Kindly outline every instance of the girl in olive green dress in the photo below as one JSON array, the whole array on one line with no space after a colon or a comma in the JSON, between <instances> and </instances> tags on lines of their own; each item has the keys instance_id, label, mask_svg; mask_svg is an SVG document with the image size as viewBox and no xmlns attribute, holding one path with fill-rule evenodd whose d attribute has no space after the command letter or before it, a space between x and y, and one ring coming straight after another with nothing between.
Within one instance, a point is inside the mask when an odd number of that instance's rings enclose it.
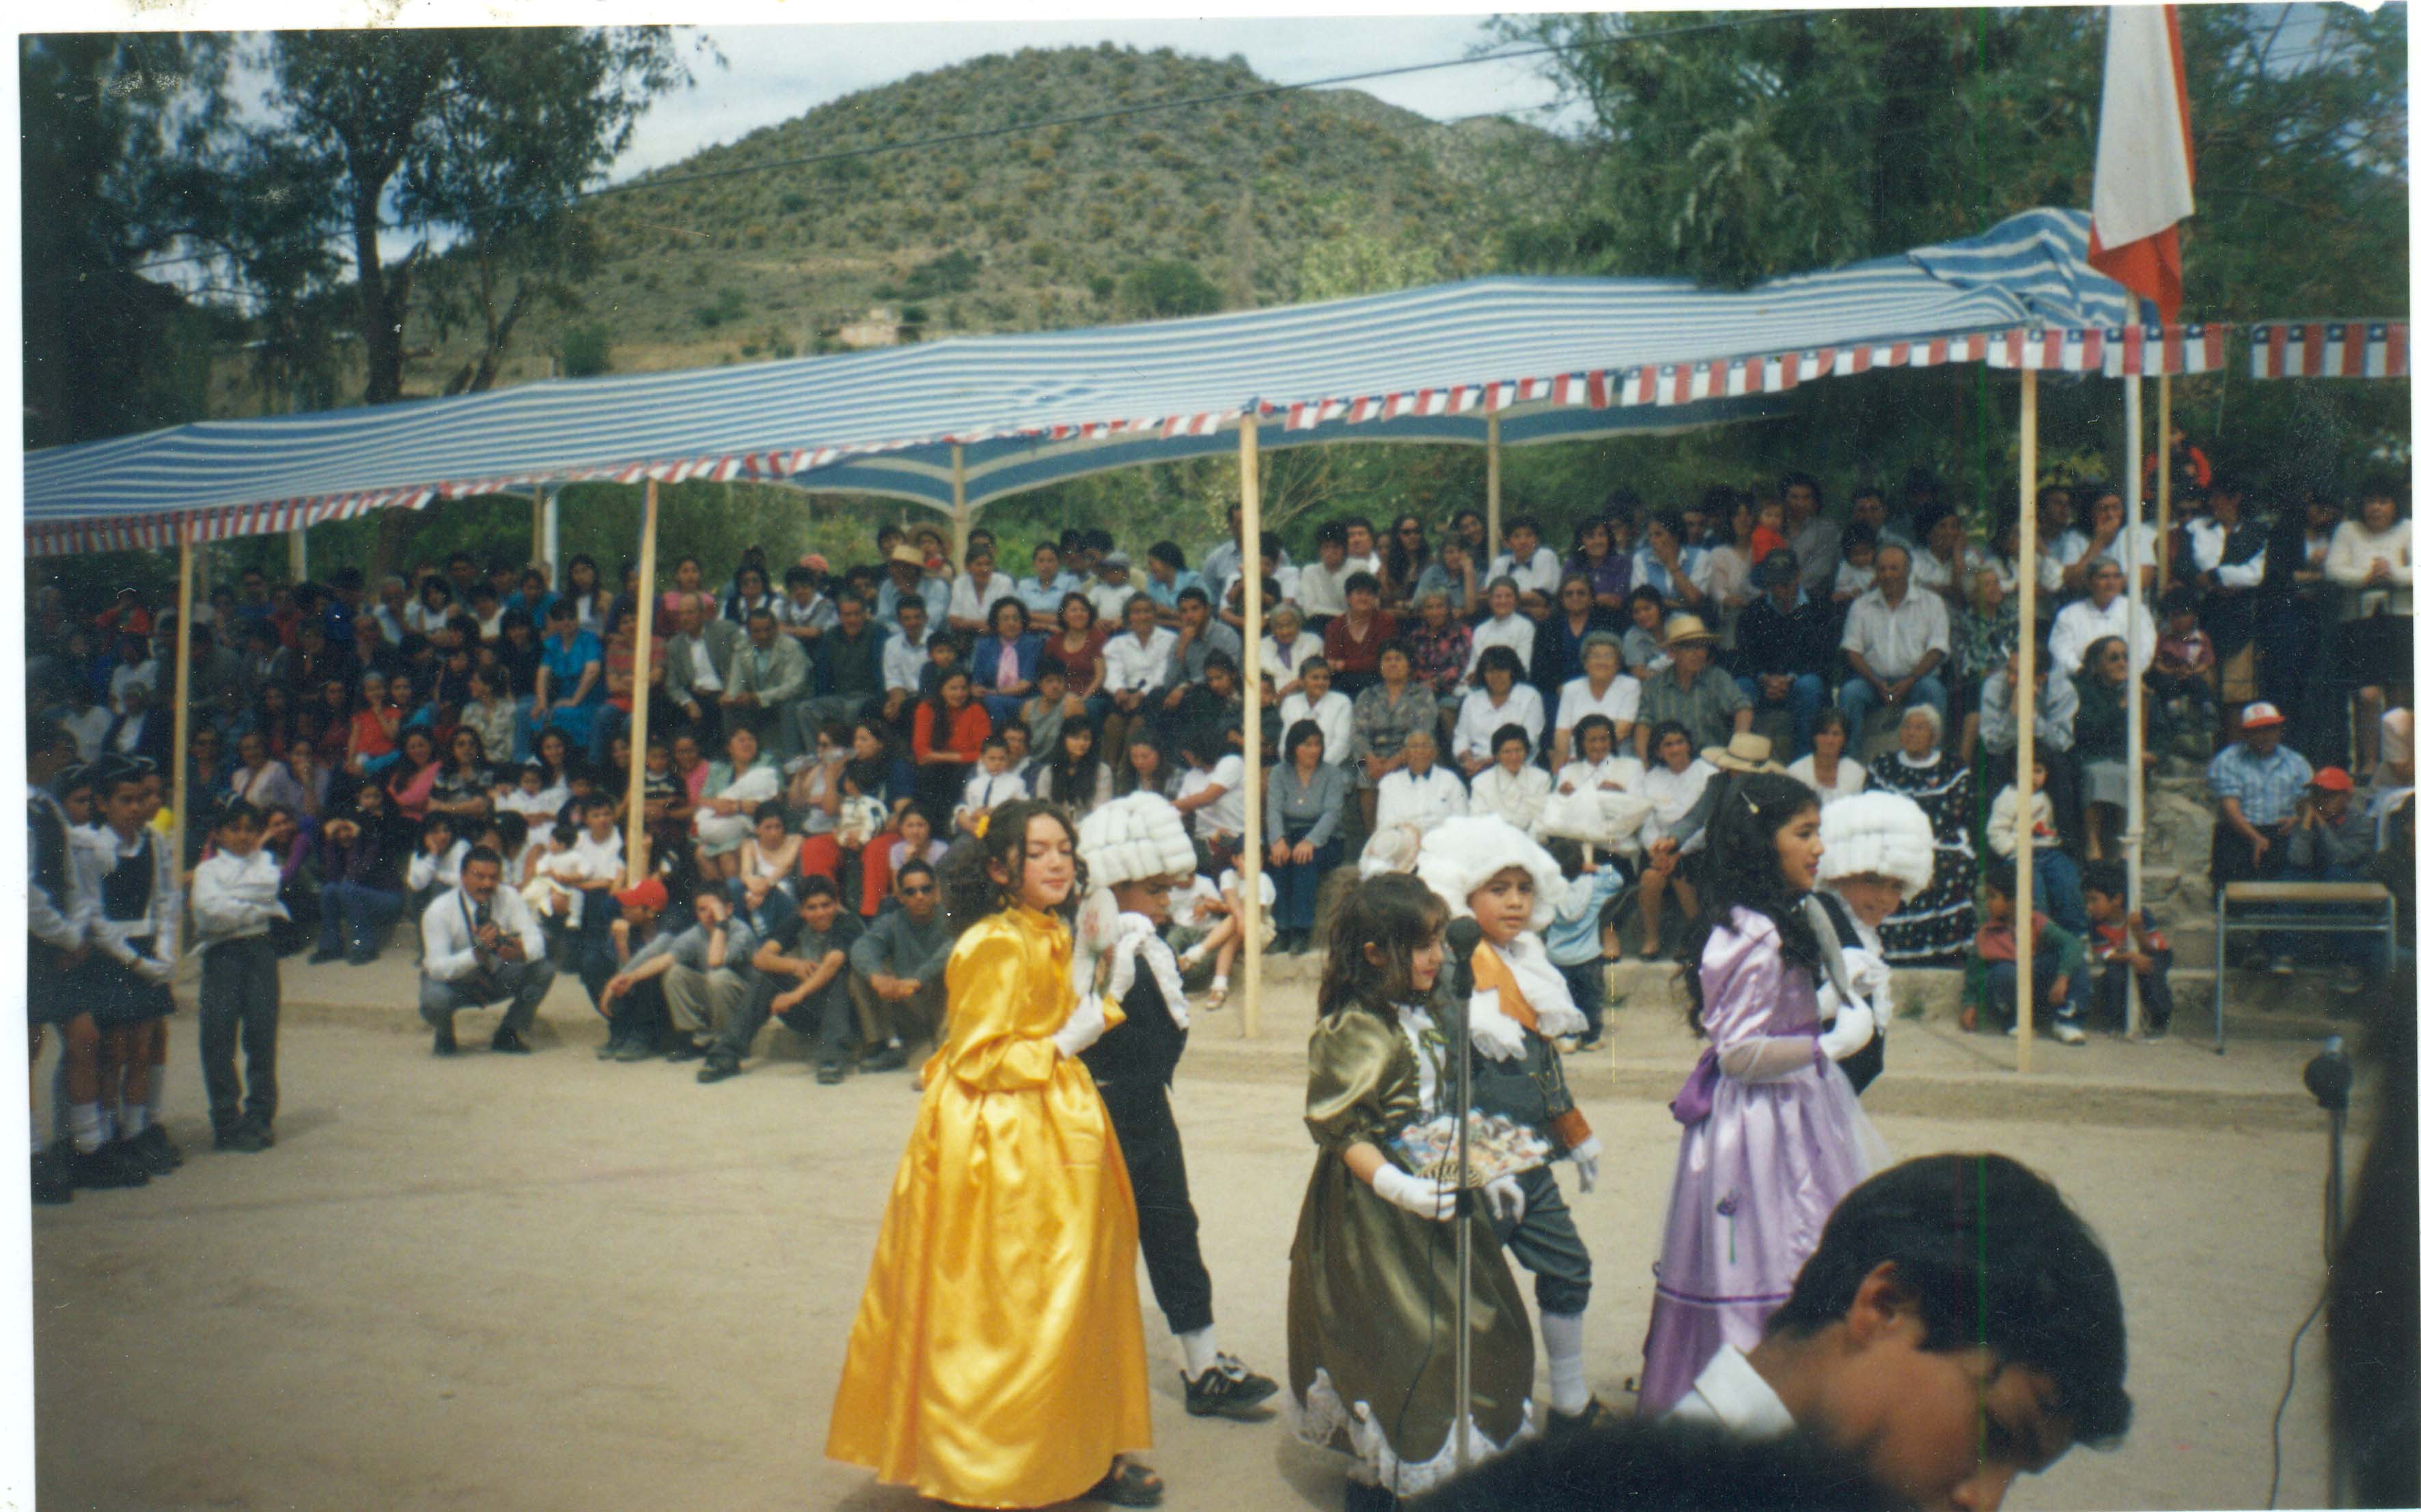
<instances>
[{"instance_id":1,"label":"girl in olive green dress","mask_svg":"<svg viewBox=\"0 0 2421 1512\"><path fill-rule=\"evenodd\" d=\"M1384 875L1361 883L1338 908L1311 1042L1305 1122L1319 1149L1290 1255L1288 1369L1299 1432L1309 1442L1352 1455L1347 1508L1382 1508L1441 1483L1455 1473L1455 1192L1451 1186L1413 1174L1392 1141L1407 1127L1450 1108L1450 1049L1427 1008L1444 957L1445 905L1413 876ZM1529 1321L1492 1228L1483 1221L1473 1225L1471 1450L1475 1464L1532 1431L1533 1352Z\"/></svg>"}]
</instances>

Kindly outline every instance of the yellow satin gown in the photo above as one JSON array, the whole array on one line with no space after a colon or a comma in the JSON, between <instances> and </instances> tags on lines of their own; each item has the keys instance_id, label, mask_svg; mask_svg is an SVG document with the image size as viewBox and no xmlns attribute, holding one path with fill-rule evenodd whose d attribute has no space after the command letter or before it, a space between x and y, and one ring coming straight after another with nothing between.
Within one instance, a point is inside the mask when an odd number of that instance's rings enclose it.
<instances>
[{"instance_id":1,"label":"yellow satin gown","mask_svg":"<svg viewBox=\"0 0 2421 1512\"><path fill-rule=\"evenodd\" d=\"M1023 908L990 915L961 935L947 964L948 1040L925 1066L926 1091L887 1204L869 1278L852 1328L825 1452L934 1499L970 1507L1035 1507L1075 1499L1106 1474L1115 1454L1149 1447L1149 1394L1136 1276L1136 1209L1119 1146L1089 1072L1049 1040L1073 1009L1069 931L1058 919Z\"/></svg>"}]
</instances>

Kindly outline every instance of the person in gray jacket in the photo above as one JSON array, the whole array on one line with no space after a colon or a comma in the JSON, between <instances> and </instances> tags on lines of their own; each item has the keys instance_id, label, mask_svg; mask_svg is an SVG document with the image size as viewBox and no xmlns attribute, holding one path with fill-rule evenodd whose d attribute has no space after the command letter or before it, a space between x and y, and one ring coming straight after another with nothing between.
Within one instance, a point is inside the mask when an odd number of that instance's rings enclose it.
<instances>
[{"instance_id":1,"label":"person in gray jacket","mask_svg":"<svg viewBox=\"0 0 2421 1512\"><path fill-rule=\"evenodd\" d=\"M705 599L693 595L681 604L676 632L665 646L665 688L670 702L688 731L697 736L701 749L720 749L722 742L721 696L729 684L733 664L742 639L742 628L731 620L707 615Z\"/></svg>"},{"instance_id":2,"label":"person in gray jacket","mask_svg":"<svg viewBox=\"0 0 2421 1512\"><path fill-rule=\"evenodd\" d=\"M612 1003L647 979L661 977L666 1004L679 1036L664 1058L675 1062L704 1058L743 1011L756 977L751 959L758 943L746 919L736 917L721 893L701 887L694 899L695 924L681 931L662 930L603 986L601 1005Z\"/></svg>"},{"instance_id":3,"label":"person in gray jacket","mask_svg":"<svg viewBox=\"0 0 2421 1512\"><path fill-rule=\"evenodd\" d=\"M722 699L726 720L737 718L755 730L762 746L780 763L813 746L812 731L803 735L796 725L796 714L805 707L809 675L808 661L797 641L781 633L771 609L760 608L749 614L746 644L741 647L731 665L728 687Z\"/></svg>"},{"instance_id":4,"label":"person in gray jacket","mask_svg":"<svg viewBox=\"0 0 2421 1512\"><path fill-rule=\"evenodd\" d=\"M941 909L936 872L927 862L911 859L894 876L894 894L899 907L882 912L850 948L850 990L856 1004L868 1070L894 1070L907 1065L903 1027L909 1037L927 1033L937 1046L945 1035L945 972L956 939Z\"/></svg>"}]
</instances>

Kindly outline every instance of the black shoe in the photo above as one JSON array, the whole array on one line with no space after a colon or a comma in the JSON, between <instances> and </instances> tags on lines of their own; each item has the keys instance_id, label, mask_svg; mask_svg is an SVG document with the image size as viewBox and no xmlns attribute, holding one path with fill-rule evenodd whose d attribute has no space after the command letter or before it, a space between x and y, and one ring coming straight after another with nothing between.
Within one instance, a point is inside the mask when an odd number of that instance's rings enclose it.
<instances>
[{"instance_id":1,"label":"black shoe","mask_svg":"<svg viewBox=\"0 0 2421 1512\"><path fill-rule=\"evenodd\" d=\"M1400 1500L1394 1492L1378 1486L1348 1480L1344 1502L1346 1512L1394 1512L1400 1504Z\"/></svg>"},{"instance_id":2,"label":"black shoe","mask_svg":"<svg viewBox=\"0 0 2421 1512\"><path fill-rule=\"evenodd\" d=\"M355 966L365 966L374 963L378 958L377 951L353 951L348 953L345 958L348 964Z\"/></svg>"},{"instance_id":3,"label":"black shoe","mask_svg":"<svg viewBox=\"0 0 2421 1512\"><path fill-rule=\"evenodd\" d=\"M237 1126L229 1134L225 1146L243 1153L258 1153L269 1147L274 1142L265 1126L247 1121Z\"/></svg>"},{"instance_id":4,"label":"black shoe","mask_svg":"<svg viewBox=\"0 0 2421 1512\"><path fill-rule=\"evenodd\" d=\"M1599 1426L1609 1420L1610 1414L1594 1395L1578 1414L1565 1414L1550 1409L1545 1432L1549 1439L1555 1439Z\"/></svg>"},{"instance_id":5,"label":"black shoe","mask_svg":"<svg viewBox=\"0 0 2421 1512\"><path fill-rule=\"evenodd\" d=\"M1215 1355L1213 1364L1198 1377L1185 1380L1185 1410L1192 1416L1257 1416L1253 1410L1278 1391L1276 1381L1253 1372L1233 1357L1223 1352Z\"/></svg>"},{"instance_id":6,"label":"black shoe","mask_svg":"<svg viewBox=\"0 0 2421 1512\"><path fill-rule=\"evenodd\" d=\"M138 1159L129 1156L125 1151L123 1142L113 1142L91 1153L77 1152L71 1159L71 1177L75 1186L95 1189L146 1186L149 1179L148 1173Z\"/></svg>"},{"instance_id":7,"label":"black shoe","mask_svg":"<svg viewBox=\"0 0 2421 1512\"><path fill-rule=\"evenodd\" d=\"M621 1043L617 1049L613 1057L617 1062L629 1063L656 1058L657 1052L650 1044L634 1037Z\"/></svg>"},{"instance_id":8,"label":"black shoe","mask_svg":"<svg viewBox=\"0 0 2421 1512\"><path fill-rule=\"evenodd\" d=\"M596 1052L596 1058L601 1061L613 1060L618 1058L626 1047L628 1041L618 1038L609 1037Z\"/></svg>"},{"instance_id":9,"label":"black shoe","mask_svg":"<svg viewBox=\"0 0 2421 1512\"><path fill-rule=\"evenodd\" d=\"M516 1054L527 1054L532 1052L532 1048L514 1031L508 1028L501 1028L492 1037L491 1047L493 1052Z\"/></svg>"},{"instance_id":10,"label":"black shoe","mask_svg":"<svg viewBox=\"0 0 2421 1512\"><path fill-rule=\"evenodd\" d=\"M702 1059L709 1054L708 1049L693 1040L683 1040L666 1052L664 1058L670 1062L682 1063Z\"/></svg>"},{"instance_id":11,"label":"black shoe","mask_svg":"<svg viewBox=\"0 0 2421 1512\"><path fill-rule=\"evenodd\" d=\"M346 953L340 949L333 949L320 948L313 951L307 959L306 964L315 965L336 961L344 959Z\"/></svg>"},{"instance_id":12,"label":"black shoe","mask_svg":"<svg viewBox=\"0 0 2421 1512\"><path fill-rule=\"evenodd\" d=\"M182 1153L169 1138L161 1125L154 1123L148 1125L143 1131L125 1142L132 1155L143 1161L148 1174L163 1177L182 1165Z\"/></svg>"},{"instance_id":13,"label":"black shoe","mask_svg":"<svg viewBox=\"0 0 2421 1512\"><path fill-rule=\"evenodd\" d=\"M45 1150L33 1155L31 1164L31 1197L36 1204L57 1205L72 1202L74 1181L63 1158L55 1150Z\"/></svg>"},{"instance_id":14,"label":"black shoe","mask_svg":"<svg viewBox=\"0 0 2421 1512\"><path fill-rule=\"evenodd\" d=\"M864 1063L864 1068L869 1071L879 1072L898 1070L906 1067L908 1060L905 1046L896 1040L887 1043Z\"/></svg>"},{"instance_id":15,"label":"black shoe","mask_svg":"<svg viewBox=\"0 0 2421 1512\"><path fill-rule=\"evenodd\" d=\"M696 1075L696 1080L701 1083L713 1083L735 1077L741 1073L741 1065L738 1060L723 1054L710 1054Z\"/></svg>"},{"instance_id":16,"label":"black shoe","mask_svg":"<svg viewBox=\"0 0 2421 1512\"><path fill-rule=\"evenodd\" d=\"M438 1056L451 1056L457 1053L459 1047L452 1025L448 1023L436 1027L432 1047L432 1053Z\"/></svg>"},{"instance_id":17,"label":"black shoe","mask_svg":"<svg viewBox=\"0 0 2421 1512\"><path fill-rule=\"evenodd\" d=\"M828 1061L818 1064L816 1079L820 1084L830 1085L840 1084L846 1078L846 1069L840 1063Z\"/></svg>"}]
</instances>

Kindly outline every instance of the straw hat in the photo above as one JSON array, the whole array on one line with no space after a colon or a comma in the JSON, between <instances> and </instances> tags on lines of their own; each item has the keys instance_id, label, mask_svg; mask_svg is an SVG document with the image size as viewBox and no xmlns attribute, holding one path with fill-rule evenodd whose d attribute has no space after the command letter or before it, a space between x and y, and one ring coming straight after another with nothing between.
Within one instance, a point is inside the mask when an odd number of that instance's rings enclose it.
<instances>
[{"instance_id":1,"label":"straw hat","mask_svg":"<svg viewBox=\"0 0 2421 1512\"><path fill-rule=\"evenodd\" d=\"M1672 616L1666 622L1662 645L1663 648L1671 649L1685 644L1711 644L1719 638L1698 616L1687 614Z\"/></svg>"},{"instance_id":2,"label":"straw hat","mask_svg":"<svg viewBox=\"0 0 2421 1512\"><path fill-rule=\"evenodd\" d=\"M1772 741L1768 737L1751 732L1735 732L1726 746L1706 748L1701 753L1702 758L1721 770L1738 773L1759 772L1784 773L1785 769L1772 760Z\"/></svg>"},{"instance_id":3,"label":"straw hat","mask_svg":"<svg viewBox=\"0 0 2421 1512\"><path fill-rule=\"evenodd\" d=\"M925 554L905 543L894 546L887 559L892 563L911 566L922 570L926 564Z\"/></svg>"}]
</instances>

